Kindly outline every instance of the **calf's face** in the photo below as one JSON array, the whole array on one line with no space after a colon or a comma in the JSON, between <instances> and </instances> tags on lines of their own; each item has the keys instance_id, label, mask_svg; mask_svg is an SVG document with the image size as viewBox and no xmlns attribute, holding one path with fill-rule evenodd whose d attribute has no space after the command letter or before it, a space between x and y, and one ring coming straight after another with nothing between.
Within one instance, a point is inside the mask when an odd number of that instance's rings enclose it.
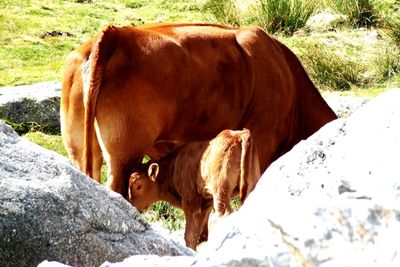
<instances>
[{"instance_id":1,"label":"calf's face","mask_svg":"<svg viewBox=\"0 0 400 267\"><path fill-rule=\"evenodd\" d=\"M131 174L129 180L128 199L130 203L134 206L140 211L146 210L149 206L158 200L158 186L155 180L158 174L158 165L155 163L149 165L148 173L140 171L136 171Z\"/></svg>"}]
</instances>

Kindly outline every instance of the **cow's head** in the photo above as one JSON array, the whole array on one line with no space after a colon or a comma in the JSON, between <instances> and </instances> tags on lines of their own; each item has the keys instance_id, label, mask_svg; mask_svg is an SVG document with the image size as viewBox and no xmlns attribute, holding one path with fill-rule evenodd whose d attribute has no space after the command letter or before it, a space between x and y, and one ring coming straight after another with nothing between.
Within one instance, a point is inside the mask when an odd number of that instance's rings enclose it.
<instances>
[{"instance_id":1,"label":"cow's head","mask_svg":"<svg viewBox=\"0 0 400 267\"><path fill-rule=\"evenodd\" d=\"M129 182L128 199L130 203L134 206L140 211L146 210L149 206L158 200L158 196L159 188L158 184L156 183L156 179L158 175L159 167L157 163L153 163L149 165L149 166L147 171L134 171L130 176Z\"/></svg>"}]
</instances>

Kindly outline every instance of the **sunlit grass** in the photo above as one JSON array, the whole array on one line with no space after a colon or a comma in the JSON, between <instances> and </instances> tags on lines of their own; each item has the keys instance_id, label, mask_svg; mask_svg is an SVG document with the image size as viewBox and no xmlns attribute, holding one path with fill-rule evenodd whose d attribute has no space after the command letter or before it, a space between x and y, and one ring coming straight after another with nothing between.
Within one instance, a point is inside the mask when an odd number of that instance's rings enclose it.
<instances>
[{"instance_id":1,"label":"sunlit grass","mask_svg":"<svg viewBox=\"0 0 400 267\"><path fill-rule=\"evenodd\" d=\"M0 0L0 86L28 84L44 81L55 80L61 80L62 66L66 55L81 43L97 33L101 29L110 24L121 26L128 25L137 25L152 22L204 21L205 17L196 0L186 1L181 0L169 1L160 0L150 1L119 1L115 0L107 1L101 1L23 0ZM54 31L61 35L50 36L45 34Z\"/></svg>"},{"instance_id":2,"label":"sunlit grass","mask_svg":"<svg viewBox=\"0 0 400 267\"><path fill-rule=\"evenodd\" d=\"M179 230L184 228L186 222L183 210L174 207L167 202L163 201L158 201L150 206L149 210L143 212L144 217L151 222L156 222L160 224L171 231Z\"/></svg>"},{"instance_id":3,"label":"sunlit grass","mask_svg":"<svg viewBox=\"0 0 400 267\"><path fill-rule=\"evenodd\" d=\"M270 33L276 33L278 32L290 35L292 35L295 31L304 27L307 21L314 12L316 12L316 1L312 0L260 0L260 10L258 23Z\"/></svg>"},{"instance_id":4,"label":"sunlit grass","mask_svg":"<svg viewBox=\"0 0 400 267\"><path fill-rule=\"evenodd\" d=\"M394 45L388 37L381 35L379 31L372 31L352 29L347 30L343 29L339 35L333 32L315 33L307 35L300 35L293 38L289 38L281 37L281 40L285 43L298 55L310 76L318 88L325 90L353 90L362 88L365 92L369 88L375 88L399 86L396 78L400 72L400 49Z\"/></svg>"},{"instance_id":5,"label":"sunlit grass","mask_svg":"<svg viewBox=\"0 0 400 267\"><path fill-rule=\"evenodd\" d=\"M39 132L30 132L22 136L24 137L24 138L41 146L45 148L56 152L64 156L67 156L67 153L63 144L62 139L60 135L50 135Z\"/></svg>"}]
</instances>

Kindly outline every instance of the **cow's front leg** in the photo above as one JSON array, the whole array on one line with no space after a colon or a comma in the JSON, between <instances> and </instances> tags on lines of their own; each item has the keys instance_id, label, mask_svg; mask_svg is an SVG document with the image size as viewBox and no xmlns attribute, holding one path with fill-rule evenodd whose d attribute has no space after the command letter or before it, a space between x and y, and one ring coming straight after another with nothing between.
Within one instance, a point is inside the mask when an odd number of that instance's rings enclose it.
<instances>
[{"instance_id":1,"label":"cow's front leg","mask_svg":"<svg viewBox=\"0 0 400 267\"><path fill-rule=\"evenodd\" d=\"M129 197L128 196L128 188L130 171L132 170L132 164L126 163L121 162L123 161L112 161L108 164L108 168L107 181L106 186L115 192L119 193L125 198Z\"/></svg>"},{"instance_id":2,"label":"cow's front leg","mask_svg":"<svg viewBox=\"0 0 400 267\"><path fill-rule=\"evenodd\" d=\"M185 214L186 223L185 230L185 234L184 239L185 237L186 246L191 248L195 251L198 242L202 226L201 213L202 213L201 208L201 201L200 203L196 203L193 206L194 203L186 203L184 202L182 206Z\"/></svg>"},{"instance_id":3,"label":"cow's front leg","mask_svg":"<svg viewBox=\"0 0 400 267\"><path fill-rule=\"evenodd\" d=\"M211 198L210 200L203 200L202 207L201 218L202 224L202 228L198 243L200 243L199 244L208 240L208 223L210 214L213 206L213 202Z\"/></svg>"},{"instance_id":4,"label":"cow's front leg","mask_svg":"<svg viewBox=\"0 0 400 267\"><path fill-rule=\"evenodd\" d=\"M101 149L98 142L97 138L95 138L91 141L93 142L92 148L93 146L93 179L100 183L101 181L101 170L103 162L103 158Z\"/></svg>"}]
</instances>

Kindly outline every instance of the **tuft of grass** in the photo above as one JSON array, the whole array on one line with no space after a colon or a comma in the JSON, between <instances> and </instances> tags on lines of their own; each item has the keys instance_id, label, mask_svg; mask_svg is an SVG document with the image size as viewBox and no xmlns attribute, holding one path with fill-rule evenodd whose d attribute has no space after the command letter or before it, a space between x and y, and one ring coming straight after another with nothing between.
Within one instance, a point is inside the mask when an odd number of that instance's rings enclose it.
<instances>
[{"instance_id":1,"label":"tuft of grass","mask_svg":"<svg viewBox=\"0 0 400 267\"><path fill-rule=\"evenodd\" d=\"M67 153L63 144L62 139L60 135L51 135L40 132L30 132L23 135L23 139L24 138L41 146L45 148L56 152L64 156L67 156Z\"/></svg>"},{"instance_id":2,"label":"tuft of grass","mask_svg":"<svg viewBox=\"0 0 400 267\"><path fill-rule=\"evenodd\" d=\"M280 38L285 43L298 55L310 76L316 85L323 90L341 90L339 91L352 90L359 88L365 89L385 86L390 87L399 87L397 76L400 74L399 68L400 60L400 49L391 43L390 39L380 34L380 31L343 29L339 35L333 32L319 33L314 33L311 35L297 35L296 38Z\"/></svg>"},{"instance_id":3,"label":"tuft of grass","mask_svg":"<svg viewBox=\"0 0 400 267\"><path fill-rule=\"evenodd\" d=\"M375 8L375 4L373 0L331 0L331 5L339 12L343 14L348 16L349 23L356 27L371 27L376 26L380 19L379 11Z\"/></svg>"},{"instance_id":4,"label":"tuft of grass","mask_svg":"<svg viewBox=\"0 0 400 267\"><path fill-rule=\"evenodd\" d=\"M227 25L239 27L242 23L241 22L241 18L238 10L236 6L235 5L235 1L233 0L227 0L223 1L217 0L207 0L207 1L203 6L203 10L212 14L215 20L219 23Z\"/></svg>"},{"instance_id":5,"label":"tuft of grass","mask_svg":"<svg viewBox=\"0 0 400 267\"><path fill-rule=\"evenodd\" d=\"M121 2L123 3L125 7L135 9L140 8L146 5L147 3L146 1L136 0L125 0Z\"/></svg>"},{"instance_id":6,"label":"tuft of grass","mask_svg":"<svg viewBox=\"0 0 400 267\"><path fill-rule=\"evenodd\" d=\"M150 206L149 210L143 213L144 217L151 222L157 222L166 228L171 231L175 231L177 230L184 229L186 221L185 216L183 210L174 207L166 201L159 201ZM236 211L240 209L241 205L239 198L236 197L231 200L232 210Z\"/></svg>"},{"instance_id":7,"label":"tuft of grass","mask_svg":"<svg viewBox=\"0 0 400 267\"><path fill-rule=\"evenodd\" d=\"M383 49L382 54L375 58L374 62L373 62L376 67L377 71L377 82L382 82L386 80L388 80L400 73L400 46L396 47Z\"/></svg>"},{"instance_id":8,"label":"tuft of grass","mask_svg":"<svg viewBox=\"0 0 400 267\"><path fill-rule=\"evenodd\" d=\"M24 122L20 123L11 121L6 119L1 119L3 120L13 128L19 135L23 135L30 132L34 132L39 131L48 134L57 134L59 133L59 129L55 129L54 127L46 126L42 126L35 122Z\"/></svg>"},{"instance_id":9,"label":"tuft of grass","mask_svg":"<svg viewBox=\"0 0 400 267\"><path fill-rule=\"evenodd\" d=\"M336 90L349 90L352 84L361 84L361 78L359 75L359 69L356 63L351 61L347 58L338 55L327 48L327 46L319 42L314 42L312 43L304 43L300 49L301 59L312 79L320 88L325 89L330 88Z\"/></svg>"},{"instance_id":10,"label":"tuft of grass","mask_svg":"<svg viewBox=\"0 0 400 267\"><path fill-rule=\"evenodd\" d=\"M384 32L391 40L397 47L400 47L400 15L397 15L397 16L385 18L385 27ZM399 3L399 11L400 9L400 1Z\"/></svg>"},{"instance_id":11,"label":"tuft of grass","mask_svg":"<svg viewBox=\"0 0 400 267\"><path fill-rule=\"evenodd\" d=\"M395 44L399 47L400 47L400 20L399 20L395 22L394 22L390 25L389 32L390 36Z\"/></svg>"},{"instance_id":12,"label":"tuft of grass","mask_svg":"<svg viewBox=\"0 0 400 267\"><path fill-rule=\"evenodd\" d=\"M22 135L21 136L29 141L33 142L45 148L56 152L66 157L68 157L66 150L63 143L62 138L60 134L52 134L44 133L40 131L36 131L31 128L30 127L29 132L24 131ZM101 175L101 181L104 185L107 179L107 167L104 161L102 168ZM26 130L26 128L22 129Z\"/></svg>"},{"instance_id":13,"label":"tuft of grass","mask_svg":"<svg viewBox=\"0 0 400 267\"><path fill-rule=\"evenodd\" d=\"M157 222L161 223L161 225L165 227L171 231L174 231L185 228L185 218L184 213L181 209L177 209L167 202L163 201L159 201L150 206L149 210L144 212L143 214L146 219L151 222Z\"/></svg>"},{"instance_id":14,"label":"tuft of grass","mask_svg":"<svg viewBox=\"0 0 400 267\"><path fill-rule=\"evenodd\" d=\"M312 0L260 0L260 13L259 17L258 24L271 33L277 33L279 32L287 35L291 35L297 30L304 27L306 23L309 18L313 13L315 9L316 3Z\"/></svg>"}]
</instances>

